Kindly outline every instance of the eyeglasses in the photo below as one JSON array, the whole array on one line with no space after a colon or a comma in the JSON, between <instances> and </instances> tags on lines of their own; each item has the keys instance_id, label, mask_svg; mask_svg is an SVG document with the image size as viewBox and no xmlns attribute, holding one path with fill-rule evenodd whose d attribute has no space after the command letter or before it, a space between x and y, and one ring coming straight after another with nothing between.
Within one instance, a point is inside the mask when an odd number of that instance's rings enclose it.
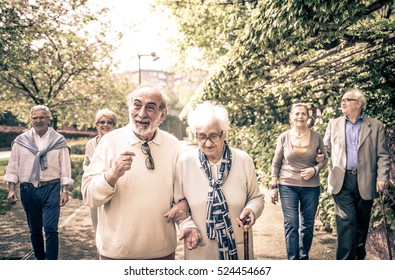
<instances>
[{"instance_id":1,"label":"eyeglasses","mask_svg":"<svg viewBox=\"0 0 395 280\"><path fill-rule=\"evenodd\" d=\"M223 131L220 132L222 133L216 134L217 133L212 133L207 136L208 135L200 134L196 133L196 137L198 141L204 144L208 139L212 142L216 142L219 141L223 134Z\"/></svg>"},{"instance_id":2,"label":"eyeglasses","mask_svg":"<svg viewBox=\"0 0 395 280\"><path fill-rule=\"evenodd\" d=\"M353 101L358 101L356 102L360 101L358 99L348 98L344 98L343 97L342 102L348 102L346 103Z\"/></svg>"},{"instance_id":3,"label":"eyeglasses","mask_svg":"<svg viewBox=\"0 0 395 280\"><path fill-rule=\"evenodd\" d=\"M39 120L41 121L49 118L49 116L40 116L38 117L34 116L36 117L32 117L30 118L34 121Z\"/></svg>"},{"instance_id":4,"label":"eyeglasses","mask_svg":"<svg viewBox=\"0 0 395 280\"><path fill-rule=\"evenodd\" d=\"M114 125L114 122L112 121L106 121L108 122L104 121L101 121L97 122L97 124L106 125L104 124L110 125Z\"/></svg>"},{"instance_id":5,"label":"eyeglasses","mask_svg":"<svg viewBox=\"0 0 395 280\"><path fill-rule=\"evenodd\" d=\"M143 153L143 154L147 155L147 157L145 161L145 164L148 170L154 170L155 167L153 158L152 157L151 153L150 148L147 142L146 142L141 145L141 149Z\"/></svg>"}]
</instances>

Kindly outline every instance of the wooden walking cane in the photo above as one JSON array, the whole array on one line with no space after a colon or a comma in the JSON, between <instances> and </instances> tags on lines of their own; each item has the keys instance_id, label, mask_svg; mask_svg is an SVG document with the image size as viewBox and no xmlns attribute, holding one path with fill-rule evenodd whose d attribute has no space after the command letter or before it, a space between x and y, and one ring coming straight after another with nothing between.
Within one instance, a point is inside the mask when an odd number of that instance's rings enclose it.
<instances>
[{"instance_id":1,"label":"wooden walking cane","mask_svg":"<svg viewBox=\"0 0 395 280\"><path fill-rule=\"evenodd\" d=\"M390 260L394 259L392 257L391 246L389 238L389 230L385 213L384 205L383 200L383 193L381 192L379 192L379 197L381 209L383 214L384 222L386 237L387 244L388 250L389 260Z\"/></svg>"},{"instance_id":2,"label":"wooden walking cane","mask_svg":"<svg viewBox=\"0 0 395 280\"><path fill-rule=\"evenodd\" d=\"M244 260L249 260L249 230L247 228L243 228L244 230ZM246 218L248 219L242 219L243 225L248 225L250 223L250 219Z\"/></svg>"}]
</instances>

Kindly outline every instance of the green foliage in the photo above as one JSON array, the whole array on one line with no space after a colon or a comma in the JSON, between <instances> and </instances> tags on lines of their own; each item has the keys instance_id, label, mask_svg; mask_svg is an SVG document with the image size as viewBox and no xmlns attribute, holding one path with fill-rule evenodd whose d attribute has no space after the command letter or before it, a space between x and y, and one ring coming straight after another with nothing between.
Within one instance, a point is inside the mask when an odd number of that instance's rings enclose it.
<instances>
[{"instance_id":1,"label":"green foliage","mask_svg":"<svg viewBox=\"0 0 395 280\"><path fill-rule=\"evenodd\" d=\"M78 138L80 139L75 139L71 140L69 139L67 140L69 145L71 148L71 155L83 155L85 154L85 150L86 144L89 140L91 138Z\"/></svg>"},{"instance_id":2,"label":"green foliage","mask_svg":"<svg viewBox=\"0 0 395 280\"><path fill-rule=\"evenodd\" d=\"M15 126L25 126L26 124L21 122L14 116L12 112L8 111L6 112L0 113L0 125Z\"/></svg>"},{"instance_id":3,"label":"green foliage","mask_svg":"<svg viewBox=\"0 0 395 280\"><path fill-rule=\"evenodd\" d=\"M12 208L12 206L8 201L7 199L8 191L3 189L0 189L0 215L4 215L6 212Z\"/></svg>"},{"instance_id":4,"label":"green foliage","mask_svg":"<svg viewBox=\"0 0 395 280\"><path fill-rule=\"evenodd\" d=\"M38 0L34 1L22 0L2 0L0 11L0 49L0 101L2 105L2 109L12 111L18 118L27 123L29 110L33 105L42 104L50 107L53 117L53 125L56 129L66 124L75 125L81 128L91 123L97 110L105 107L109 107L122 116L121 121L127 121L126 104L124 95L131 89L129 80L111 74L110 71L112 46L106 43L104 39L107 28L105 20L106 9L94 13L89 9L87 0Z\"/></svg>"},{"instance_id":5,"label":"green foliage","mask_svg":"<svg viewBox=\"0 0 395 280\"><path fill-rule=\"evenodd\" d=\"M0 159L0 175L3 176L4 176L8 163L8 159Z\"/></svg>"},{"instance_id":6,"label":"green foliage","mask_svg":"<svg viewBox=\"0 0 395 280\"><path fill-rule=\"evenodd\" d=\"M180 31L184 36L183 40L178 42L179 51L182 55L191 49L196 48L203 52L205 59L211 62L216 61L230 50L238 37L243 31L247 20L251 15L252 11L257 7L259 1L255 0L247 1L240 1L236 2L232 1L204 0L206 1L194 0L183 1L165 0L157 0L157 7L163 5L170 9L178 24Z\"/></svg>"},{"instance_id":7,"label":"green foliage","mask_svg":"<svg viewBox=\"0 0 395 280\"><path fill-rule=\"evenodd\" d=\"M313 116L317 121L316 130L323 136L328 120L341 114L339 107L341 96L350 88L360 88L365 91L368 102L364 114L378 118L388 129L395 125L395 107L390 105L395 104L393 91L395 84L394 68L395 62L395 17L393 13L395 7L393 1L363 1L347 0L331 2L322 0L310 1L272 0L274 1L261 1L245 23L245 27L234 42L230 50L223 59L224 63L207 78L194 97L193 103L205 100L213 100L227 107L230 114L232 125L231 142L247 151L254 158L260 179L265 186L270 178L271 163L278 134L288 129L288 116L291 105L296 102L305 102L309 104ZM327 191L327 170L321 173L323 191L320 200L319 212L325 226L329 229L335 229L333 202ZM187 109L183 109L183 115L187 115Z\"/></svg>"},{"instance_id":8,"label":"green foliage","mask_svg":"<svg viewBox=\"0 0 395 280\"><path fill-rule=\"evenodd\" d=\"M10 149L11 148L11 144L15 139L21 132L6 132L0 131L0 147L2 148L6 148Z\"/></svg>"},{"instance_id":9,"label":"green foliage","mask_svg":"<svg viewBox=\"0 0 395 280\"><path fill-rule=\"evenodd\" d=\"M83 167L84 155L76 155L72 154L71 157L72 177L74 181L73 185L69 187L70 192L71 191L73 197L76 198L82 199L81 188L81 184L83 172Z\"/></svg>"},{"instance_id":10,"label":"green foliage","mask_svg":"<svg viewBox=\"0 0 395 280\"><path fill-rule=\"evenodd\" d=\"M176 137L180 140L182 140L186 135L186 126L177 116L171 115L168 114L163 122L160 126L161 129L170 133Z\"/></svg>"}]
</instances>

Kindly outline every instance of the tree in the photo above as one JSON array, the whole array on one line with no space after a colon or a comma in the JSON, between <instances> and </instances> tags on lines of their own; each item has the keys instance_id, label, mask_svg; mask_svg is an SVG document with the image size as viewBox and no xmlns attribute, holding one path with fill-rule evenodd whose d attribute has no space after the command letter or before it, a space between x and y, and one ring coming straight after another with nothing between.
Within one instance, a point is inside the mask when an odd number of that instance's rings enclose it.
<instances>
[{"instance_id":1,"label":"tree","mask_svg":"<svg viewBox=\"0 0 395 280\"><path fill-rule=\"evenodd\" d=\"M89 34L87 27L95 24L95 30L105 30L105 24L101 24L97 18L107 10L102 10L95 16L87 7L87 0L38 0L34 1L22 0L1 0L0 17L0 54L0 78L3 90L0 94L0 99L7 109L14 111L23 117L32 105L41 104L48 106L53 113L55 129L58 122L58 117L68 111L81 110L78 105L91 100L84 92L76 91L75 87L102 75L108 71L111 47L103 39L103 33Z\"/></svg>"},{"instance_id":2,"label":"tree","mask_svg":"<svg viewBox=\"0 0 395 280\"><path fill-rule=\"evenodd\" d=\"M234 1L230 0L157 0L157 8L163 5L171 11L178 24L179 30L183 37L178 42L178 50L181 55L187 55L188 50L196 48L204 54L203 61L209 65L216 62L228 52L233 46L237 38L243 31L246 22L258 4L259 0L248 0L250 1L238 0Z\"/></svg>"}]
</instances>

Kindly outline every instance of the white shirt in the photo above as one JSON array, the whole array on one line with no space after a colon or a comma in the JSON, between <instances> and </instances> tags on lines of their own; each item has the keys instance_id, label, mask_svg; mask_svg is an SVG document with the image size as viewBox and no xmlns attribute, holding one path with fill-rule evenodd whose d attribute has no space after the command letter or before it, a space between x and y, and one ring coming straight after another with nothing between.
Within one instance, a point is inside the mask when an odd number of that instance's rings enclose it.
<instances>
[{"instance_id":1,"label":"white shirt","mask_svg":"<svg viewBox=\"0 0 395 280\"><path fill-rule=\"evenodd\" d=\"M11 182L16 183L29 182L33 166L35 155L27 149L15 142L12 147L11 153L4 180L6 182ZM40 181L48 181L61 178L61 185L70 185L74 182L71 176L71 166L69 152L69 148L65 147L64 148L52 150L47 153L48 168L44 170L40 170ZM47 145L49 132L53 128L49 128L47 132L41 137L34 132L34 140L38 149L42 149Z\"/></svg>"}]
</instances>

